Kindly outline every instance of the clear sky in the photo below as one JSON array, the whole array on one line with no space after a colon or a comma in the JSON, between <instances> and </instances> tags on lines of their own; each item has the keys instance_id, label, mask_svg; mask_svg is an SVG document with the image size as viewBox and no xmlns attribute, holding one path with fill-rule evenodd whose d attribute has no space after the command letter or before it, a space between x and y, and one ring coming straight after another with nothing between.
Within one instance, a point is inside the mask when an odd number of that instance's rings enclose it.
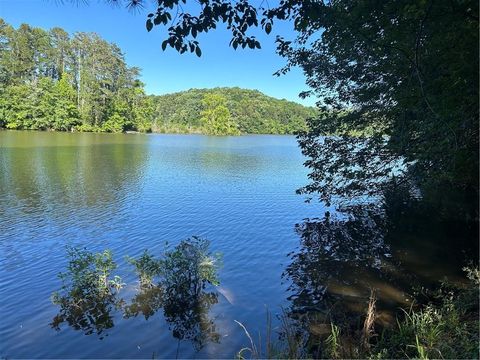
<instances>
[{"instance_id":1,"label":"clear sky","mask_svg":"<svg viewBox=\"0 0 480 360\"><path fill-rule=\"evenodd\" d=\"M277 24L268 36L259 30L256 34L262 45L262 50L239 49L235 50L228 46L230 35L227 30L223 29L200 35L198 39L202 49L202 57L198 58L193 54L179 54L169 47L164 53L160 46L166 34L166 29L160 26L154 28L150 33L146 31L145 25L146 15L153 7L153 2L142 11L133 13L124 8L112 6L103 0L89 0L89 5L85 5L79 0L76 5L64 0L43 0L0 0L0 16L8 23L16 27L23 23L47 29L57 26L71 33L78 32L95 32L108 41L116 43L125 53L127 62L130 66L139 66L142 70L142 80L146 85L146 91L150 94L162 94L196 88L226 87L234 86L259 90L270 96L287 99L308 105L314 105L315 98L303 100L298 97L299 92L307 89L304 76L300 70L296 69L281 77L271 75L285 64L285 60L275 53L275 35L280 34L286 37L293 37L290 24Z\"/></svg>"}]
</instances>

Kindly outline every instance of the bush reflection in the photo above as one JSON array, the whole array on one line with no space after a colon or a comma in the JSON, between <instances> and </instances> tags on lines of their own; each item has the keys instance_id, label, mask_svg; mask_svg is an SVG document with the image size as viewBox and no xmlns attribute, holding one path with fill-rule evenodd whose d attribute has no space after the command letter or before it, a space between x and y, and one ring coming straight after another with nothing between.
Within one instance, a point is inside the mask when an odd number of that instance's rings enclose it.
<instances>
[{"instance_id":1,"label":"bush reflection","mask_svg":"<svg viewBox=\"0 0 480 360\"><path fill-rule=\"evenodd\" d=\"M208 342L219 342L220 336L216 330L215 321L209 317L210 308L219 301L215 291L209 291L210 285L219 285L218 270L221 263L220 255L211 253L209 249L210 241L197 237L193 237L181 242L174 249L167 248L162 256L157 258L147 251L137 258L126 258L133 267L138 278L139 288L137 293L128 304L120 295L120 290L124 285L120 277L111 275L117 266L108 250L97 254L91 253L85 249L69 248L67 252L69 263L66 272L59 275L62 280L63 285L60 291L53 294L52 299L53 303L61 307L50 326L59 331L64 321L75 330L82 330L86 335L95 334L102 338L106 335L105 330L114 327L115 311L121 312L124 319L141 316L147 320L161 309L173 336L180 340L190 340L198 351Z\"/></svg>"}]
</instances>

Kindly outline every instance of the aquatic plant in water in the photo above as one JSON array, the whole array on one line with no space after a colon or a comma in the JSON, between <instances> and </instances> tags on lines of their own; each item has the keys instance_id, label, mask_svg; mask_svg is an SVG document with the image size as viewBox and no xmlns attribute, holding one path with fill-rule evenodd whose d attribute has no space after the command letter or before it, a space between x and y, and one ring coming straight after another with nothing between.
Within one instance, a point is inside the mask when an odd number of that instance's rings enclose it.
<instances>
[{"instance_id":1,"label":"aquatic plant in water","mask_svg":"<svg viewBox=\"0 0 480 360\"><path fill-rule=\"evenodd\" d=\"M67 247L68 264L67 271L58 275L62 280L62 289L52 295L53 303L60 306L60 310L50 325L59 331L62 322L67 322L70 326L87 334L97 333L102 339L105 330L114 326L112 310L121 310L124 318L135 317L142 314L147 320L163 307L164 316L175 338L182 340L190 340L198 350L209 341L219 342L220 336L216 331L215 323L209 316L209 311L212 305L218 302L218 293L206 291L207 285L219 285L218 270L221 264L221 254L211 253L209 249L210 244L208 240L194 236L181 242L172 249L166 248L163 254L157 258L146 249L138 258L126 257L127 262L132 265L139 280L139 291L128 305L117 294L124 285L120 277L111 275L117 267L109 250L95 254L83 249Z\"/></svg>"},{"instance_id":2,"label":"aquatic plant in water","mask_svg":"<svg viewBox=\"0 0 480 360\"><path fill-rule=\"evenodd\" d=\"M154 285L153 283L154 277L160 275L161 265L161 261L155 258L148 250L144 250L143 254L137 258L133 258L126 255L126 261L135 267L135 272L139 278L140 288L149 287Z\"/></svg>"},{"instance_id":3,"label":"aquatic plant in water","mask_svg":"<svg viewBox=\"0 0 480 360\"><path fill-rule=\"evenodd\" d=\"M208 284L219 285L218 272L221 262L221 254L217 253L211 253L209 249L210 242L206 239L194 236L186 240L181 241L173 250L167 250L164 255L161 265L161 274L162 282L166 288L174 283L178 286L185 286L192 289L193 294L198 294Z\"/></svg>"},{"instance_id":4,"label":"aquatic plant in water","mask_svg":"<svg viewBox=\"0 0 480 360\"><path fill-rule=\"evenodd\" d=\"M207 284L219 285L218 270L221 264L221 255L211 253L209 249L210 243L207 239L194 236L181 242L171 250L167 247L162 257L156 258L146 250L138 259L129 258L129 262L134 265L140 282L140 290L129 305L125 307L124 317L130 317L142 314L147 319L163 306L164 316L175 338L182 340L191 340L197 349L202 348L206 342L213 341L218 342L220 337L216 331L214 321L209 318L208 312L212 305L218 302L218 295L214 292L206 292ZM158 282L153 281L158 277Z\"/></svg>"},{"instance_id":5,"label":"aquatic plant in water","mask_svg":"<svg viewBox=\"0 0 480 360\"><path fill-rule=\"evenodd\" d=\"M66 322L74 329L81 330L88 335L96 332L102 339L104 330L113 327L112 310L120 308L124 301L117 298L117 293L124 285L119 276L111 277L112 272L117 266L109 250L95 254L83 249L67 247L67 254L69 261L67 272L59 274L62 284L61 291L53 293L52 298L53 303L60 306L60 310L50 325L58 331L62 323Z\"/></svg>"}]
</instances>

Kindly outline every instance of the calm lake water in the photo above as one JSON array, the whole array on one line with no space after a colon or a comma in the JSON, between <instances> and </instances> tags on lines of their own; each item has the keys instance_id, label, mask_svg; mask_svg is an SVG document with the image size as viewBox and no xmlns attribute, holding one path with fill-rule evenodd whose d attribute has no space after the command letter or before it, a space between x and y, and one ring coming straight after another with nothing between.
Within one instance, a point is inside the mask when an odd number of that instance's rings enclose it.
<instances>
[{"instance_id":1,"label":"calm lake water","mask_svg":"<svg viewBox=\"0 0 480 360\"><path fill-rule=\"evenodd\" d=\"M300 241L310 230L307 218L322 217L326 210L320 203L307 204L294 190L307 183L306 170L294 136L257 136L223 137L165 135L83 134L0 131L0 306L2 318L0 322L0 357L27 358L117 357L138 358L166 357L233 358L237 351L249 344L243 331L233 320L241 321L252 333L265 332L267 307L274 315L304 296L301 287L308 286L309 256L292 256L291 251L301 254ZM208 314L220 338L201 347L190 338L179 336L173 323L160 310L146 320L143 316L125 318L120 310L112 310L113 325L100 336L94 333L89 335L64 323L56 330L49 325L60 309L51 302L51 294L60 288L61 282L56 275L67 267L65 245L85 247L92 251L111 249L119 266L118 272L128 286L120 292L127 302L134 296L138 285L131 267L124 259L126 255L137 256L145 249L160 255L166 241L175 244L193 235L210 239L212 250L223 253L223 266L220 272L221 287L212 290L217 296L209 307ZM341 243L333 254L334 264L323 258L314 260L325 263L322 279L329 282L331 291L363 299L364 293L358 284L366 281L382 289L395 306L409 301L409 295L387 277L375 276L376 271L364 271L364 267L377 270L384 264L389 273L410 272L414 278L437 280L445 276L458 277L464 253L445 246L434 229L430 241L420 242L412 236L386 244L384 240L365 239L343 251ZM341 272L338 264L349 264ZM370 253L368 261L362 257L365 252ZM303 295L292 298L292 292Z\"/></svg>"}]
</instances>

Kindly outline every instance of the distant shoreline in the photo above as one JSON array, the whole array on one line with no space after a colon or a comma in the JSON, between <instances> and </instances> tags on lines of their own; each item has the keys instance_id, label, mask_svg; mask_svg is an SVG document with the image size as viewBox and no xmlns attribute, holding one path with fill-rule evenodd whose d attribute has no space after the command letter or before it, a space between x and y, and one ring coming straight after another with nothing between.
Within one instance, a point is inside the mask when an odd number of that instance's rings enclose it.
<instances>
[{"instance_id":1,"label":"distant shoreline","mask_svg":"<svg viewBox=\"0 0 480 360\"><path fill-rule=\"evenodd\" d=\"M117 135L121 134L126 135L154 135L152 134L161 135L193 135L215 137L227 137L258 136L266 135L285 136L296 136L296 134L267 133L243 133L236 135L215 135L207 134L199 132L159 132L154 131L146 132L134 131L116 132L94 131L67 131L51 130L29 129L14 129L0 128L0 131L23 132L35 132L50 133L81 134L79 133L85 134L89 133L92 134L96 134Z\"/></svg>"}]
</instances>

